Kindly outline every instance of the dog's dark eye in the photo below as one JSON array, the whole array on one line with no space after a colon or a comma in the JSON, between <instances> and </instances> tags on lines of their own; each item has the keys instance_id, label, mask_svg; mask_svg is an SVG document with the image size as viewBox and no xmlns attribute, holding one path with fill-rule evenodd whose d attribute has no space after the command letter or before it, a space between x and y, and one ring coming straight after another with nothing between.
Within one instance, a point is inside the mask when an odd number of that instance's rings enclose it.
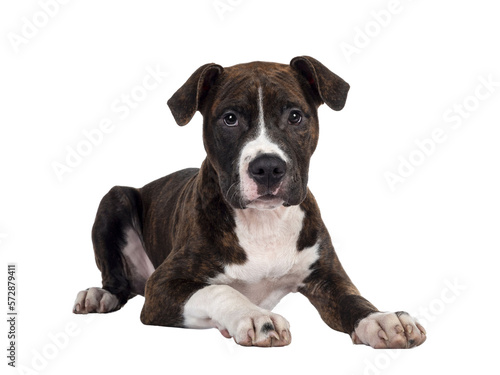
<instances>
[{"instance_id":1,"label":"dog's dark eye","mask_svg":"<svg viewBox=\"0 0 500 375\"><path fill-rule=\"evenodd\" d=\"M223 120L225 124L226 125L231 127L239 125L238 124L238 120L236 115L232 113L229 113L224 116Z\"/></svg>"},{"instance_id":2,"label":"dog's dark eye","mask_svg":"<svg viewBox=\"0 0 500 375\"><path fill-rule=\"evenodd\" d=\"M289 124L295 124L295 125L300 123L302 119L302 115L299 111L295 110L290 112L288 119Z\"/></svg>"}]
</instances>

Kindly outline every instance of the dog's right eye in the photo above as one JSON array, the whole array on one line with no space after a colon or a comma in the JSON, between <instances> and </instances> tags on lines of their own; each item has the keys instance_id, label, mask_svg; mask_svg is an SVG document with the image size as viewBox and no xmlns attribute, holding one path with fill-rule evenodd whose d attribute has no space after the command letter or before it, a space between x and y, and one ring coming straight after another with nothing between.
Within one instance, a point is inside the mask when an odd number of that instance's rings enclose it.
<instances>
[{"instance_id":1,"label":"dog's right eye","mask_svg":"<svg viewBox=\"0 0 500 375\"><path fill-rule=\"evenodd\" d=\"M230 114L226 114L223 118L224 124L231 127L239 125L238 124L238 119L236 115L232 113L228 113Z\"/></svg>"}]
</instances>

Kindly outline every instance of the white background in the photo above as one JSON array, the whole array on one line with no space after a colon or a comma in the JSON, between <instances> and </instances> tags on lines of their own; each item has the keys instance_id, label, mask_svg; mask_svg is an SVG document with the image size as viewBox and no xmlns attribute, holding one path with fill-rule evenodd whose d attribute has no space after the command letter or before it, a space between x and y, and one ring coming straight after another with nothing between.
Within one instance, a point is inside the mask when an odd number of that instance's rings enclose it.
<instances>
[{"instance_id":1,"label":"white background","mask_svg":"<svg viewBox=\"0 0 500 375\"><path fill-rule=\"evenodd\" d=\"M499 178L500 25L495 1L401 1L389 18L390 1L306 1L222 0L229 8L217 12L212 1L76 1L43 10L44 1L3 2L0 11L0 103L0 233L1 311L6 311L7 263L18 263L18 322L17 363L24 374L189 373L219 374L282 373L391 374L492 373L498 370L498 262L500 217ZM275 310L291 321L293 341L289 347L277 349L240 348L214 330L199 331L145 326L138 319L144 298L136 297L118 312L89 318L70 313L77 291L100 284L100 275L94 263L90 231L100 198L114 185L140 186L176 170L200 165L204 157L200 114L186 127L177 127L165 103L173 92L202 64L213 61L224 66L256 60L287 63L295 56L305 54L318 59L352 85L345 109L336 113L324 106L320 110L321 138L312 162L309 185L318 200L341 261L360 291L381 310L407 310L425 321L429 340L421 347L407 351L379 351L352 345L347 335L330 330L302 295L286 296ZM75 149L86 139L82 132L96 129L104 119L112 120L112 130L59 181L52 163L65 163L69 148ZM112 109L113 102L132 92L147 94L127 115ZM419 163L392 191L384 175L398 172L402 158ZM7 322L0 328L0 372L19 373L7 367ZM149 69L170 74L149 91L139 89ZM441 128L446 141L429 146L425 157L414 142L429 138ZM454 121L443 119L459 106L467 109ZM358 50L349 56L343 50L347 44ZM481 86L481 79L496 82L488 89Z\"/></svg>"}]
</instances>

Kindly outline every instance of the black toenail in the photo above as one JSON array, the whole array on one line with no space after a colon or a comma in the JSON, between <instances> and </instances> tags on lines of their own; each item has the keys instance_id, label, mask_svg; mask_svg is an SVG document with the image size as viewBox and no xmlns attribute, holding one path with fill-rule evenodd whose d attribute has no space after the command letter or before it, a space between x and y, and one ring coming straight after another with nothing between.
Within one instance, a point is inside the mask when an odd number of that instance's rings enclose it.
<instances>
[{"instance_id":1,"label":"black toenail","mask_svg":"<svg viewBox=\"0 0 500 375\"><path fill-rule=\"evenodd\" d=\"M267 333L274 330L275 329L273 325L274 324L269 323L265 323L262 327L261 330L262 333Z\"/></svg>"}]
</instances>

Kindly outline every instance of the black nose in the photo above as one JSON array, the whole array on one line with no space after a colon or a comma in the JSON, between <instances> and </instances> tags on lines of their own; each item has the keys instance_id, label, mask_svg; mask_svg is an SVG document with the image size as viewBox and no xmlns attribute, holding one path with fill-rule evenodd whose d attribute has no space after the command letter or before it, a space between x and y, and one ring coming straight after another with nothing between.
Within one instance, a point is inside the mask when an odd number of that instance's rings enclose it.
<instances>
[{"instance_id":1,"label":"black nose","mask_svg":"<svg viewBox=\"0 0 500 375\"><path fill-rule=\"evenodd\" d=\"M259 156L250 162L248 170L251 178L259 184L265 186L269 188L272 187L281 181L284 176L286 172L286 163L279 157L275 155L269 154L264 154Z\"/></svg>"}]
</instances>

